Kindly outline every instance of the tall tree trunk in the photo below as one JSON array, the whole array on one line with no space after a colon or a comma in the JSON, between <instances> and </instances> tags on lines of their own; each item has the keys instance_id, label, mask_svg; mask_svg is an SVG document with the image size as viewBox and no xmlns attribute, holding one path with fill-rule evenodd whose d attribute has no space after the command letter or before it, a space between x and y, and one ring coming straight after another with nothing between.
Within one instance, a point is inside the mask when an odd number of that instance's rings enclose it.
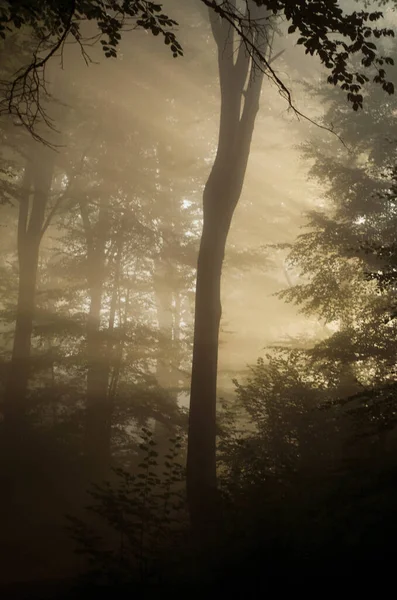
<instances>
[{"instance_id":1,"label":"tall tree trunk","mask_svg":"<svg viewBox=\"0 0 397 600\"><path fill-rule=\"evenodd\" d=\"M157 382L171 397L172 376L174 365L173 343L174 332L173 287L175 280L175 268L167 254L167 236L165 226L161 234L161 247L160 254L155 264L154 281L154 288L156 303L159 338L158 356L156 362L156 376ZM157 471L160 477L164 469L164 462L169 449L169 440L172 436L171 428L164 420L162 414L162 407L160 407L158 418L154 418L153 429L154 439L157 445L156 449L158 453L157 464ZM177 393L171 400L177 404ZM164 412L168 409L164 405Z\"/></svg>"},{"instance_id":2,"label":"tall tree trunk","mask_svg":"<svg viewBox=\"0 0 397 600\"><path fill-rule=\"evenodd\" d=\"M204 191L203 202L203 228L198 260L192 371L188 439L187 474L187 492L192 528L204 541L217 530L220 518L216 487L216 398L219 330L221 315L221 274L227 238L235 208L241 195L250 149L255 120L258 111L263 74L255 69L243 46L240 46L235 62L233 50L229 42L233 34L228 24L213 14L211 18L212 30L217 44L221 98L220 128L217 155ZM252 3L251 10L252 18L258 8ZM259 36L261 34L250 31L247 35ZM261 38L253 39L255 44L261 44Z\"/></svg>"},{"instance_id":3,"label":"tall tree trunk","mask_svg":"<svg viewBox=\"0 0 397 600\"><path fill-rule=\"evenodd\" d=\"M90 306L87 323L87 379L86 428L85 432L86 440L86 454L91 468L99 472L105 471L110 459L110 441L109 437L110 423L110 413L108 403L108 372L105 364L103 332L100 327L100 317L102 302L102 280L98 277L95 283L90 284Z\"/></svg>"},{"instance_id":4,"label":"tall tree trunk","mask_svg":"<svg viewBox=\"0 0 397 600\"><path fill-rule=\"evenodd\" d=\"M109 230L109 213L106 200L101 198L97 222L95 226L91 224L87 208L82 201L80 206L87 242L87 278L89 289L90 303L86 333L87 372L85 437L85 452L91 473L96 477L100 477L105 474L110 462L110 423L112 409L110 405L108 392L109 376L109 366L107 360L107 347L101 327L101 315L106 258L105 253L106 242Z\"/></svg>"},{"instance_id":5,"label":"tall tree trunk","mask_svg":"<svg viewBox=\"0 0 397 600\"><path fill-rule=\"evenodd\" d=\"M172 304L173 300L172 282L173 278L173 270L169 262L160 258L157 262L156 267L154 288L156 300L156 308L160 340L159 339L160 346L165 347L165 351L162 349L156 362L156 374L158 382L162 387L166 388L170 386L172 366L172 357L171 352L173 336L173 308Z\"/></svg>"},{"instance_id":6,"label":"tall tree trunk","mask_svg":"<svg viewBox=\"0 0 397 600\"><path fill-rule=\"evenodd\" d=\"M19 280L15 330L11 362L5 395L5 421L14 424L22 420L26 411L26 399L30 370L31 341L33 326L40 244L42 239L46 208L51 188L55 159L55 152L42 146L35 144L32 153L34 157L26 164L19 209L17 242L19 270Z\"/></svg>"},{"instance_id":7,"label":"tall tree trunk","mask_svg":"<svg viewBox=\"0 0 397 600\"><path fill-rule=\"evenodd\" d=\"M156 376L158 384L168 392L171 401L177 405L178 392L175 383L176 358L174 353L177 346L175 342L175 323L181 317L175 313L174 300L175 291L178 284L178 267L176 263L178 256L177 236L181 233L176 230L177 219L180 215L180 209L172 193L164 205L158 225L159 245L158 255L155 264L153 279L156 302L159 338L159 350L156 363ZM158 170L156 178L160 194L169 189L168 177L173 165L173 155L170 148L163 142L158 142L157 149ZM171 427L163 420L161 413L158 419L154 419L154 434L159 454L159 470L164 471L162 462L169 449L169 440L172 436Z\"/></svg>"}]
</instances>

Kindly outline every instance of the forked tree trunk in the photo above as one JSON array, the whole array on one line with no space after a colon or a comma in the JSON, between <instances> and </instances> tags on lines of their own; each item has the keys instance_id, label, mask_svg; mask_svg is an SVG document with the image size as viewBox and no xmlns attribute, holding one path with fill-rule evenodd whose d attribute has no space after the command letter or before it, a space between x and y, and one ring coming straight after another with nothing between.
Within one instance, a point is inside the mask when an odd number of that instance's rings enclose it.
<instances>
[{"instance_id":1,"label":"forked tree trunk","mask_svg":"<svg viewBox=\"0 0 397 600\"><path fill-rule=\"evenodd\" d=\"M218 57L221 99L220 128L217 155L204 191L203 202L203 228L198 260L192 371L188 439L187 474L187 489L189 509L193 531L207 543L219 525L220 515L216 487L216 401L219 329L221 316L221 274L227 238L234 211L241 195L250 149L255 120L258 111L263 74L255 70L242 45L234 61L234 53L229 41L233 36L230 26L213 14L211 23L218 50ZM256 14L257 7L253 4L251 8L251 17ZM253 41L257 46L261 44L261 39L257 36Z\"/></svg>"}]
</instances>

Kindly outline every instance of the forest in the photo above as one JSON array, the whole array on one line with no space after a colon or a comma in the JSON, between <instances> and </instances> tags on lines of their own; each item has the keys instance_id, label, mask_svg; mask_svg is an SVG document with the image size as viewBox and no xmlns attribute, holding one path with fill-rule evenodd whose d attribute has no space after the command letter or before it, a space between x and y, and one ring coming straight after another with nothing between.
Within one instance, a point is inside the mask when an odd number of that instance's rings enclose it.
<instances>
[{"instance_id":1,"label":"forest","mask_svg":"<svg viewBox=\"0 0 397 600\"><path fill-rule=\"evenodd\" d=\"M6 599L45 599L154 597L158 593L258 595L269 590L269 582L319 577L351 579L392 572L397 522L397 190L397 103L394 88L397 54L397 1L387 0L0 0L0 594Z\"/></svg>"}]
</instances>

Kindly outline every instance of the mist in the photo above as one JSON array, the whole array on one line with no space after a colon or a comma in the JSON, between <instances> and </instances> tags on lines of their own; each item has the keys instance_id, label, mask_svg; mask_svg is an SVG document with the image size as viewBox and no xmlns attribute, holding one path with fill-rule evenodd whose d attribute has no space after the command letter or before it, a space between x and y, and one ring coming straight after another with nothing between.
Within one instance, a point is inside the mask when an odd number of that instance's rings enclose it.
<instances>
[{"instance_id":1,"label":"mist","mask_svg":"<svg viewBox=\"0 0 397 600\"><path fill-rule=\"evenodd\" d=\"M141 25L135 13L108 45L96 17L60 15L63 30L78 22L79 34L71 32L41 67L36 65L59 36L56 23L46 38L42 17L27 18L23 1L11 14L11 2L4 2L0 46L0 412L1 550L0 587L7 598L69 598L104 592L120 597L132 591L193 590L202 585L207 593L265 588L269 579L283 574L354 577L365 566L377 572L388 564L397 527L396 506L396 190L397 102L393 91L396 17L395 3L338 2L344 12L381 10L383 15L356 25L365 47L347 52L341 78L329 83L331 58L321 56L321 34L312 53L298 24L292 32L289 15L252 0L223 3L233 16L231 21L201 0L183 3L166 0L160 10L174 20ZM345 39L335 25L328 29L336 39ZM382 34L365 33L365 27L385 28ZM13 89L12 83L20 72L26 75Z\"/></svg>"}]
</instances>

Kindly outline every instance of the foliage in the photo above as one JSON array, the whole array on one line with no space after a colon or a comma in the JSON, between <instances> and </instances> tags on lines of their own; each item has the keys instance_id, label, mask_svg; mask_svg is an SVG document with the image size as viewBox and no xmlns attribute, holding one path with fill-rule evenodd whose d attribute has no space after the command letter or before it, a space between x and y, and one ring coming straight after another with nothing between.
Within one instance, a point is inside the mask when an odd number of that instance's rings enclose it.
<instances>
[{"instance_id":1,"label":"foliage","mask_svg":"<svg viewBox=\"0 0 397 600\"><path fill-rule=\"evenodd\" d=\"M324 320L329 336L321 342L315 343L311 353L323 367L338 366L346 381L345 389L339 396L336 403L350 413L356 425L356 434L389 440L395 425L395 365L397 353L395 309L395 233L396 229L395 188L395 143L393 139L396 130L395 99L384 104L378 91L368 97L367 113L354 115L340 104L338 95L323 87L319 95L327 108L325 120L333 122L350 149L349 156L342 150L321 140L303 145L304 155L312 161L310 176L323 185L322 208L308 214L305 230L290 247L289 265L300 278L299 283L279 292L279 296L290 302L296 303L304 313Z\"/></svg>"},{"instance_id":2,"label":"foliage","mask_svg":"<svg viewBox=\"0 0 397 600\"><path fill-rule=\"evenodd\" d=\"M357 53L362 54L361 65L365 67L375 66L377 72L373 79L375 83L381 84L383 90L390 94L394 94L394 87L392 83L386 80L384 65L393 65L393 59L388 56L377 56L377 48L371 39L394 35L393 29L372 27L372 23L377 22L383 16L381 12L354 11L350 13L344 13L337 0L329 2L324 2L317 0L313 2L287 2L260 0L260 4L264 4L275 13L283 8L286 19L291 23L287 33L293 33L298 30L300 36L296 44L305 46L305 53L312 55L317 54L327 69L331 70L331 74L328 78L329 83L340 86L342 90L347 90L347 99L356 111L363 103L362 86L370 79L361 71L351 71L349 64L351 57Z\"/></svg>"},{"instance_id":3,"label":"foliage","mask_svg":"<svg viewBox=\"0 0 397 600\"><path fill-rule=\"evenodd\" d=\"M66 0L59 2L48 0L41 2L21 0L13 1L6 0L2 5L0 15L0 36L4 39L12 32L13 28L20 29L24 24L32 28L40 43L38 50L45 49L49 43L52 53L56 52L66 40L69 35L80 44L84 43L84 35L81 29L81 23L85 21L96 21L100 32L101 42L105 56L109 57L116 56L116 49L121 39L121 33L124 28L132 26L148 30L155 36L162 34L166 45L170 45L171 50L175 56L182 53L181 48L170 29L178 24L163 13L161 4L146 0L129 0L121 2L117 0ZM35 68L39 67L37 62Z\"/></svg>"},{"instance_id":4,"label":"foliage","mask_svg":"<svg viewBox=\"0 0 397 600\"><path fill-rule=\"evenodd\" d=\"M332 72L327 81L347 91L347 98L355 111L363 105L362 87L370 80L362 70L351 71L349 61L352 56L358 53L362 56L361 65L366 68L374 66L376 71L372 81L381 85L384 91L390 94L394 93L394 84L386 79L385 65L393 65L393 59L389 56L377 55L377 45L371 40L395 35L391 28L379 28L371 26L383 17L382 12L355 11L345 14L338 0L327 2L320 0L305 2L292 2L284 0L253 0L258 6L262 6L275 15L284 17L290 24L287 34L300 33L297 44L304 46L306 54L318 55L325 67ZM241 38L248 52L269 77L279 88L283 96L291 103L290 92L279 78L259 48L254 45L250 36L261 25L251 17L249 0L245 0L245 11L240 11L233 2L227 1L220 4L212 0L201 0L209 7L231 24Z\"/></svg>"},{"instance_id":5,"label":"foliage","mask_svg":"<svg viewBox=\"0 0 397 600\"><path fill-rule=\"evenodd\" d=\"M247 427L233 443L242 449L243 454L251 448L259 459L260 465L249 459L243 469L240 465L235 475L247 483L258 478L277 477L290 472L313 465L316 459L323 460L332 455L333 450L332 437L338 429L334 419L335 415L327 415L320 409L338 394L339 379L337 369L333 372L322 368L309 351L278 349L258 360L251 370L251 374L241 383L235 380L237 405L241 407L246 416L239 414L239 420L247 423Z\"/></svg>"},{"instance_id":6,"label":"foliage","mask_svg":"<svg viewBox=\"0 0 397 600\"><path fill-rule=\"evenodd\" d=\"M385 319L388 323L397 317L397 304L396 293L397 271L397 247L392 230L394 230L394 215L397 196L397 189L396 166L394 165L390 168L387 178L388 185L386 189L379 193L379 199L391 214L388 219L387 226L387 236L381 232L369 239L364 240L361 244L361 248L365 253L367 258L368 264L366 271L367 278L376 282L380 291L383 295L387 295L390 299L390 305L387 312L385 312Z\"/></svg>"},{"instance_id":7,"label":"foliage","mask_svg":"<svg viewBox=\"0 0 397 600\"><path fill-rule=\"evenodd\" d=\"M85 47L93 43L92 34L86 34L82 22L94 22L99 32L93 36L101 45L106 58L116 57L123 30L133 28L139 28L150 32L155 36L161 35L174 56L182 55L182 49L173 31L177 23L163 12L160 4L146 0L130 0L126 1L108 0L62 0L28 1L24 0L6 1L0 7L0 35L5 41L17 30L26 27L32 32L35 47L27 66L22 66L12 77L10 81L2 79L1 86L0 114L9 113L17 116L27 129L38 139L42 139L35 130L42 120L50 125L50 121L43 105L43 97L47 95L45 68L50 59L58 52L63 53L65 44L71 38L79 45L84 59L88 62L90 58Z\"/></svg>"},{"instance_id":8,"label":"foliage","mask_svg":"<svg viewBox=\"0 0 397 600\"><path fill-rule=\"evenodd\" d=\"M329 396L338 396L337 381L333 390L328 388L325 371L320 372L308 355L288 351L259 361L252 369L252 376L237 385L237 419L232 416L221 440L220 479L225 499L225 509L229 526L229 545L234 547L234 564L247 568L254 578L260 565L266 564L270 573L287 565L299 569L315 569L318 574L326 574L330 558L338 572L345 572L344 558L350 555L349 565L375 561L379 547L373 550L377 540L384 539L382 557L386 557L395 532L395 490L392 482L395 476L395 440L387 449L374 434L373 417L380 424L379 415L362 412L358 415L337 402L329 404ZM242 410L251 414L245 421L245 430L241 432ZM385 534L384 523L389 527L390 534ZM362 437L370 430L371 436Z\"/></svg>"},{"instance_id":9,"label":"foliage","mask_svg":"<svg viewBox=\"0 0 397 600\"><path fill-rule=\"evenodd\" d=\"M156 36L162 34L174 57L184 54L173 30L178 23L162 12L162 5L148 0L131 0L122 2L115 0L65 0L61 3L51 0L43 2L20 0L12 3L8 0L2 3L0 15L0 35L4 40L15 30L25 26L32 30L37 42L28 66L20 69L9 81L3 80L0 107L0 114L7 113L16 115L32 134L42 140L35 129L40 119L49 124L41 96L46 90L44 71L46 64L58 51L63 52L64 45L69 37L78 43L85 59L90 60L85 47L93 38L84 34L80 23L87 21L94 22L99 30L96 39L100 39L105 56L109 58L116 57L123 30L130 27L146 29ZM389 94L395 93L393 83L387 79L385 66L394 64L390 56L379 55L376 44L372 40L395 35L390 28L379 28L372 25L382 18L382 12L355 11L351 13L345 13L340 6L338 0L309 2L292 2L284 0L245 0L245 10L241 11L233 1L199 0L234 29L252 60L277 86L290 105L300 114L292 103L290 91L276 73L255 40L254 32L263 30L264 24L251 16L250 5L252 1L278 16L284 16L289 23L288 34L299 32L298 44L304 46L307 54L318 55L321 61L331 72L327 82L339 86L347 92L347 98L355 111L363 105L362 87L370 80L363 70L351 70L349 62L352 55L362 55L361 64L365 69L372 67L376 70L373 81Z\"/></svg>"},{"instance_id":10,"label":"foliage","mask_svg":"<svg viewBox=\"0 0 397 600\"><path fill-rule=\"evenodd\" d=\"M103 584L115 583L122 585L136 581L149 584L171 576L172 566L184 554L184 531L186 527L185 503L183 490L184 472L179 458L183 440L182 436L178 435L170 439L168 453L163 457L159 457L152 432L146 428L141 428L141 461L138 465L137 472L132 474L121 468L115 468L114 472L119 483L112 485L108 482L94 486L89 493L94 501L86 510L99 517L99 524L106 522L109 528L107 534L101 536L97 534L80 518L69 516L70 528L77 545L78 552L88 556L91 570L88 576L92 582Z\"/></svg>"}]
</instances>

